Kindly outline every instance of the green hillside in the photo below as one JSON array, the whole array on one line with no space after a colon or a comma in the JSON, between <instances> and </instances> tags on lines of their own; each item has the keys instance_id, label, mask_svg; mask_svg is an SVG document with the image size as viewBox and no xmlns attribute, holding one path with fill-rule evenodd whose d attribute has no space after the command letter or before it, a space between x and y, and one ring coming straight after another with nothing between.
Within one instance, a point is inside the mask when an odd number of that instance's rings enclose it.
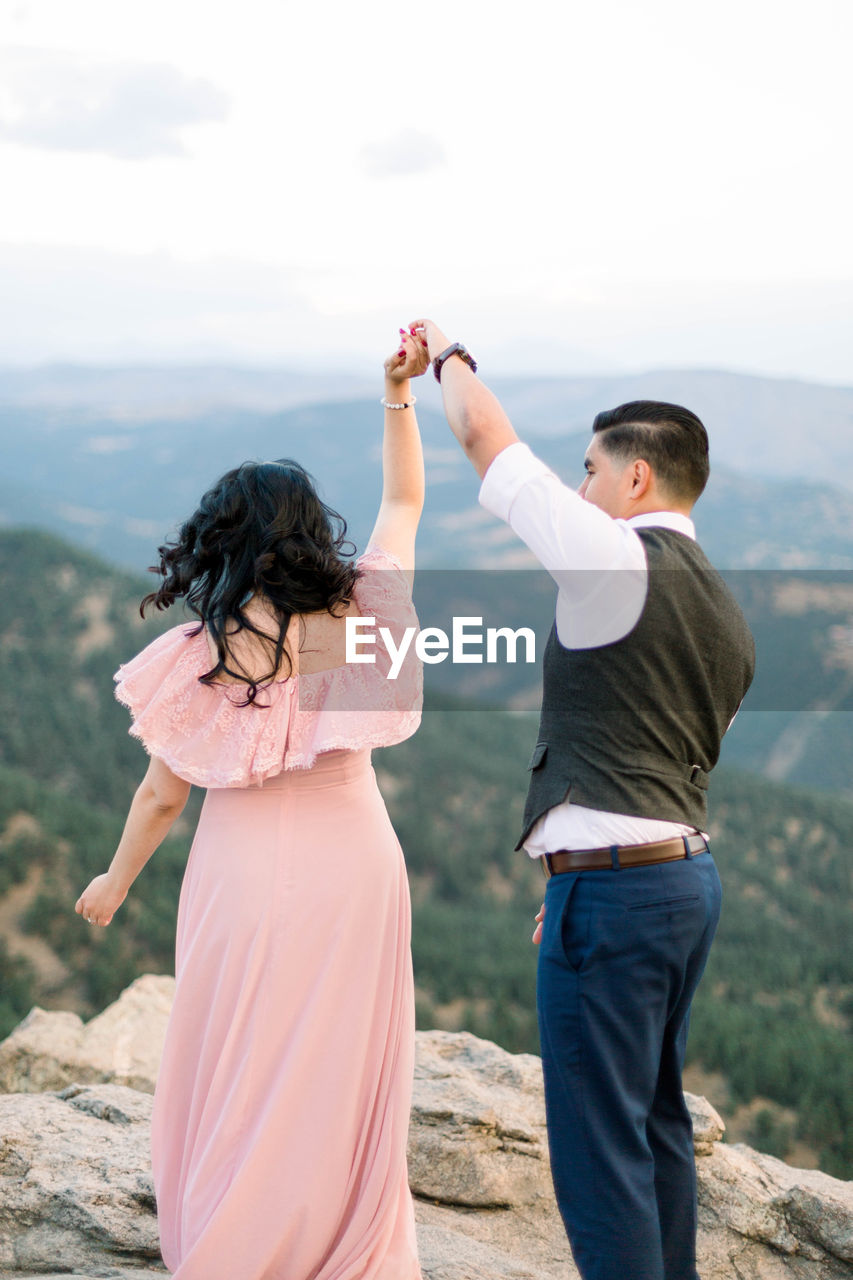
<instances>
[{"instance_id":1,"label":"green hillside","mask_svg":"<svg viewBox=\"0 0 853 1280\"><path fill-rule=\"evenodd\" d=\"M49 534L31 530L0 531L0 765L20 768L99 808L115 811L124 805L140 771L139 745L127 737L127 712L114 700L112 674L120 664L165 628L183 620L183 616L153 615L143 622L137 611L142 594L151 589L143 577L123 572Z\"/></svg>"},{"instance_id":2,"label":"green hillside","mask_svg":"<svg viewBox=\"0 0 853 1280\"><path fill-rule=\"evenodd\" d=\"M5 1035L36 1003L53 1008L71 1008L89 1017L113 1000L136 976L146 972L172 972L177 898L195 816L186 815L138 880L135 892L123 907L119 928L100 930L87 927L73 909L76 898L91 878L107 868L120 835L126 813L106 811L17 771L2 768L0 774L0 1034Z\"/></svg>"},{"instance_id":3,"label":"green hillside","mask_svg":"<svg viewBox=\"0 0 853 1280\"><path fill-rule=\"evenodd\" d=\"M111 857L131 794L146 765L144 751L127 735L128 715L112 698L111 671L172 618L142 625L133 612L145 585L44 534L0 533L0 828L0 1032L7 1032L34 1002L94 1013L141 971L170 971L178 888L201 793L195 792L179 828L146 868L114 924L105 931L89 929L72 911L79 890ZM721 770L713 788L711 831L725 889L724 918L692 1021L691 1059L724 1078L732 1106L761 1096L792 1113L785 1125L763 1110L756 1138L782 1155L795 1138L818 1149L822 1167L847 1178L853 1173L853 961L848 944L851 870L847 845L853 824L853 803L832 796L798 791L747 775ZM414 952L420 1026L467 1027L515 1050L537 1050L534 993L536 952L529 939L544 885L538 867L512 849L517 833L535 720L498 711L459 710L433 699L414 739L374 754L377 773L409 862L414 910Z\"/></svg>"}]
</instances>

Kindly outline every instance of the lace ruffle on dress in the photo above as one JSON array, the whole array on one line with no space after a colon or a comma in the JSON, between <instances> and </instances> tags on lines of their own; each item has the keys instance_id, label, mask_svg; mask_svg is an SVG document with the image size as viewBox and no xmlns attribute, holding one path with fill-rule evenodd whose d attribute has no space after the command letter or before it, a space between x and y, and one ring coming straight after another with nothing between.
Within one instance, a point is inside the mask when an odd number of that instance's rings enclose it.
<instances>
[{"instance_id":1,"label":"lace ruffle on dress","mask_svg":"<svg viewBox=\"0 0 853 1280\"><path fill-rule=\"evenodd\" d=\"M141 740L149 754L162 759L177 776L205 788L242 787L259 784L286 769L310 769L319 753L337 749L355 750L391 745L412 736L420 723L422 704L422 669L414 657L413 643L396 679L390 678L391 660L387 646L379 639L381 626L389 629L397 644L406 627L419 627L409 586L398 559L379 547L369 547L356 563L365 573L355 584L354 597L360 616L375 619L369 629L378 640L359 652L375 656L375 662L360 662L311 673L300 673L263 685L254 706L243 706L245 686L231 683L205 686L198 680L212 665L206 636L196 623L177 625L156 639L115 673L117 699L130 709L134 720L129 732Z\"/></svg>"}]
</instances>

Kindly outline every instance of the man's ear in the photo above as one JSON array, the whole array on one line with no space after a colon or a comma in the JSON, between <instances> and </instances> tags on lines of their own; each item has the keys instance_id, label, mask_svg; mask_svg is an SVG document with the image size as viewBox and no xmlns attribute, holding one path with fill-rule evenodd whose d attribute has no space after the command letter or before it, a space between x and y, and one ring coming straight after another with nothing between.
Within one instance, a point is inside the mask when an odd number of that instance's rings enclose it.
<instances>
[{"instance_id":1,"label":"man's ear","mask_svg":"<svg viewBox=\"0 0 853 1280\"><path fill-rule=\"evenodd\" d=\"M654 481L653 473L648 463L643 458L637 458L631 465L631 487L630 496L632 500L637 501L646 496Z\"/></svg>"}]
</instances>

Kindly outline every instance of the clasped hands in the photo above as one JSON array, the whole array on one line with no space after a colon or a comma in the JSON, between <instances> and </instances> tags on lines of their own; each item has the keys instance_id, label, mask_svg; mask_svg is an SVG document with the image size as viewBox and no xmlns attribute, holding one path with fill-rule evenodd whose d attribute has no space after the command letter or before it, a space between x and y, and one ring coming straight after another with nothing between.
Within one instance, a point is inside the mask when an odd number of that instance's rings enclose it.
<instances>
[{"instance_id":1,"label":"clasped hands","mask_svg":"<svg viewBox=\"0 0 853 1280\"><path fill-rule=\"evenodd\" d=\"M451 344L435 323L427 319L418 319L411 322L407 329L400 328L400 344L384 363L386 377L390 383L398 384L425 373L432 360Z\"/></svg>"}]
</instances>

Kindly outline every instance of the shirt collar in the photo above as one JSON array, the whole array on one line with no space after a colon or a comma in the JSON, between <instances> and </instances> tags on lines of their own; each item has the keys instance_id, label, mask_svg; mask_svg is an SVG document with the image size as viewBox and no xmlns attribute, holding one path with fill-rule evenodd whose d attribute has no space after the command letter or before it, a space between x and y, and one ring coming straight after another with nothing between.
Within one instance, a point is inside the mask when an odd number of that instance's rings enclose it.
<instances>
[{"instance_id":1,"label":"shirt collar","mask_svg":"<svg viewBox=\"0 0 853 1280\"><path fill-rule=\"evenodd\" d=\"M634 528L663 527L680 533L696 541L695 526L693 520L682 513L671 511L656 511L641 514L624 521L629 527Z\"/></svg>"}]
</instances>

